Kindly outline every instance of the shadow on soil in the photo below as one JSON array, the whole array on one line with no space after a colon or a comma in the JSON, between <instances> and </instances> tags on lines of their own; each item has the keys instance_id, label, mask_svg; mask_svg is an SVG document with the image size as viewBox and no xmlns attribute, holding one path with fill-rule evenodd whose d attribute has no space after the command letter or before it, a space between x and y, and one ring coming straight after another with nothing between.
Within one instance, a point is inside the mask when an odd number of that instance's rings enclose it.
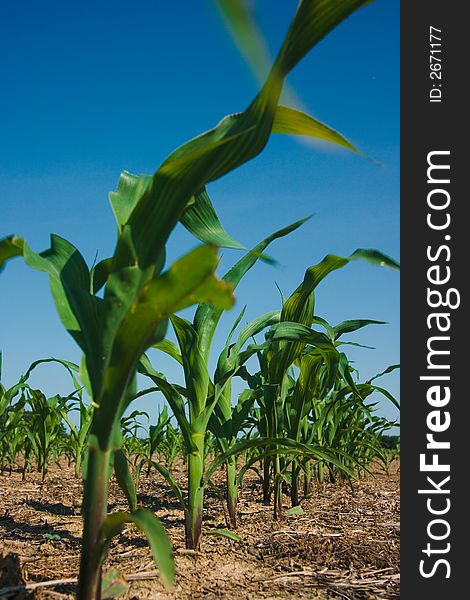
<instances>
[{"instance_id":1,"label":"shadow on soil","mask_svg":"<svg viewBox=\"0 0 470 600\"><path fill-rule=\"evenodd\" d=\"M0 528L5 532L5 536L19 541L29 541L33 540L46 542L52 540L65 540L74 546L80 546L81 542L80 538L73 535L65 529L57 529L47 524L32 524L16 521L11 517L4 517L0 519Z\"/></svg>"}]
</instances>

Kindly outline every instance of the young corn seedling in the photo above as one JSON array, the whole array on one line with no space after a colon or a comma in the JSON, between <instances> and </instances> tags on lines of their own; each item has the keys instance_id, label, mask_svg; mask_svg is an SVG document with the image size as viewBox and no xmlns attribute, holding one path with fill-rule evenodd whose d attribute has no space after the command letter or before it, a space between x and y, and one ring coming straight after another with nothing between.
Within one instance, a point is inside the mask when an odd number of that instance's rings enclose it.
<instances>
[{"instance_id":1,"label":"young corn seedling","mask_svg":"<svg viewBox=\"0 0 470 600\"><path fill-rule=\"evenodd\" d=\"M193 323L174 315L171 320L178 340L179 350L174 348L166 340L164 345L160 345L160 349L172 355L183 366L186 387L184 391L188 404L188 411L179 391L148 365L141 361L141 372L149 376L165 396L181 429L188 457L188 498L184 501L186 545L191 549L199 548L202 525L204 490L202 483L204 473L205 441L210 419L219 400L228 385L228 379L216 386L210 381L208 367L211 345L216 328L224 310L219 308L200 305L196 311ZM297 229L304 221L299 221L270 235L258 244L232 267L223 278L224 282L235 288L243 277L256 262L262 253L271 242ZM182 493L179 489L177 497L182 498ZM177 484L171 480L171 484L174 489Z\"/></svg>"},{"instance_id":2,"label":"young corn seedling","mask_svg":"<svg viewBox=\"0 0 470 600\"><path fill-rule=\"evenodd\" d=\"M326 367L327 378L326 388L331 389L334 384L337 370L341 367L341 356L335 345L335 340L324 334L310 329L314 321L315 290L319 283L331 272L343 267L351 261L359 259L383 266L399 267L395 261L375 250L356 250L349 258L328 255L318 264L307 269L303 282L283 304L279 323L271 328L267 342L259 347L254 346L260 365L260 371L257 377L246 377L257 390L263 427L268 439L281 439L285 434L284 418L286 414L286 401L292 384L289 375L289 371L294 363L302 356L307 345L315 349L315 355L308 359L308 371L312 371L309 376L315 377L315 371L324 360ZM264 457L263 474L263 493L265 501L269 500L271 489L271 471L273 471L274 511L275 518L280 517L282 508L281 487L283 481L281 451L277 444L273 444ZM298 422L290 417L293 423L293 443L297 443L303 408L300 394L296 397L295 411L298 407ZM342 375L348 377L348 373L343 369Z\"/></svg>"},{"instance_id":3,"label":"young corn seedling","mask_svg":"<svg viewBox=\"0 0 470 600\"><path fill-rule=\"evenodd\" d=\"M232 328L225 346L219 357L216 371L214 377L214 385L222 390L209 422L209 427L216 437L219 446L222 453L230 452L244 427L255 400L255 393L249 393L241 394L236 404L232 407L232 379L243 367L243 363L250 357L250 353L241 354L244 346L248 340L270 325L278 322L280 317L280 311L274 311L254 320L239 333L236 343L231 344L232 337L245 312L244 308ZM238 483L237 478L237 456L232 454L227 459L225 467L226 469L227 507L229 518L230 528L234 530L237 526Z\"/></svg>"},{"instance_id":4,"label":"young corn seedling","mask_svg":"<svg viewBox=\"0 0 470 600\"><path fill-rule=\"evenodd\" d=\"M56 450L57 444L65 431L63 423L66 418L70 408L69 403L73 396L61 397L59 394L48 398L39 390L29 388L26 393L26 406L29 406L31 410L28 421L28 426L25 432L30 440L32 445L38 471L42 472L42 481L45 479L51 459L57 454Z\"/></svg>"},{"instance_id":5,"label":"young corn seedling","mask_svg":"<svg viewBox=\"0 0 470 600\"><path fill-rule=\"evenodd\" d=\"M10 471L14 461L19 454L23 454L23 479L30 464L31 455L35 453L38 470L45 476L51 456L56 457L60 452L59 445L65 432L61 420L67 420L67 414L70 402L79 388L78 383L73 373L77 368L73 363L54 358L38 360L32 363L16 385L7 391L1 382L1 352L0 354L0 445L2 456L2 470L5 457L9 463ZM33 389L28 382L31 375L38 366L47 363L57 363L65 367L72 379L74 386L74 391L68 398L62 398L58 396L48 399L38 390ZM14 399L19 393L20 397L15 404Z\"/></svg>"}]
</instances>

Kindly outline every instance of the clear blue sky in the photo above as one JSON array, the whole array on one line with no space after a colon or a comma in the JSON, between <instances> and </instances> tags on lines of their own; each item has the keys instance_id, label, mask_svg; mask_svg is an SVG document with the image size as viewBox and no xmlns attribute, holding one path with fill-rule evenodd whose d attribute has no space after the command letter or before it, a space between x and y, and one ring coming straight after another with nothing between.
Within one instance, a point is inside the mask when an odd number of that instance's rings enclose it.
<instances>
[{"instance_id":1,"label":"clear blue sky","mask_svg":"<svg viewBox=\"0 0 470 600\"><path fill-rule=\"evenodd\" d=\"M6 0L0 4L0 52L2 58L2 92L0 99L0 236L17 232L37 251L48 248L50 232L69 239L91 264L97 252L101 259L113 253L116 227L106 195L115 188L121 170L151 174L170 151L188 139L215 125L226 114L244 109L258 90L256 82L232 43L209 0L172 2L138 1L54 1L30 2ZM280 306L276 283L287 296L299 283L306 268L331 253L347 256L357 248L376 248L399 259L399 0L378 0L350 17L315 48L287 80L310 113L339 130L376 163L335 147L314 147L287 136L273 136L262 155L208 188L222 223L233 236L248 247L275 230L312 212L316 215L298 231L272 245L269 252L281 266L256 265L237 289L237 307L223 317L214 345L215 355L240 309L247 303L246 321ZM399 273L355 262L328 277L318 289L316 313L334 323L355 317L388 321L388 325L368 327L349 339L374 346L376 350L348 350L363 376L371 376L399 359ZM45 274L28 270L19 259L9 263L0 277L0 348L3 352L3 381L11 386L34 359L52 356L78 361L81 355L57 318ZM290 0L254 0L258 22L275 53L298 3ZM49 394L70 392L69 381L58 367L44 365L31 381ZM175 259L196 244L180 226L169 241L169 259ZM175 381L181 375L156 353L153 363ZM228 249L223 254L221 274L241 255ZM398 396L399 376L395 374L382 381ZM154 415L157 397L142 402L139 406ZM381 412L389 417L397 416L387 403Z\"/></svg>"}]
</instances>

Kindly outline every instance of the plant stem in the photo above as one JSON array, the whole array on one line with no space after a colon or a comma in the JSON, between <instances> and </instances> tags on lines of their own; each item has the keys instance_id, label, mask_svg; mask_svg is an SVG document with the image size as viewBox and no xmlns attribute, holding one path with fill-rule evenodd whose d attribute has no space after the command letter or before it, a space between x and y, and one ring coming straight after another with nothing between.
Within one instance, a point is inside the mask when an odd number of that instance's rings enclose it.
<instances>
[{"instance_id":1,"label":"plant stem","mask_svg":"<svg viewBox=\"0 0 470 600\"><path fill-rule=\"evenodd\" d=\"M83 512L84 524L77 600L101 600L101 557L96 555L96 550L98 545L100 530L107 513L108 485L108 469L110 457L110 451L103 451L98 448L90 447L89 452L87 471L87 477L84 483L84 489Z\"/></svg>"},{"instance_id":2,"label":"plant stem","mask_svg":"<svg viewBox=\"0 0 470 600\"><path fill-rule=\"evenodd\" d=\"M280 430L278 413L282 407L280 394L281 390L279 385L270 385L265 387L265 393L269 400L267 402L271 407L272 412L271 417L272 437L280 437L282 433ZM278 446L274 445L275 452L274 461L273 485L274 493L274 510L273 515L274 519L282 519L282 487L281 464L281 459L278 453Z\"/></svg>"},{"instance_id":3,"label":"plant stem","mask_svg":"<svg viewBox=\"0 0 470 600\"><path fill-rule=\"evenodd\" d=\"M226 466L227 472L226 474L227 478L227 505L231 529L237 529L237 507L238 497L237 474L236 458L233 456L227 460Z\"/></svg>"},{"instance_id":4,"label":"plant stem","mask_svg":"<svg viewBox=\"0 0 470 600\"><path fill-rule=\"evenodd\" d=\"M304 497L309 497L311 493L311 463L309 459L305 464L304 485Z\"/></svg>"},{"instance_id":5,"label":"plant stem","mask_svg":"<svg viewBox=\"0 0 470 600\"><path fill-rule=\"evenodd\" d=\"M276 520L282 518L282 481L280 463L280 457L276 454L274 464L274 511L273 516Z\"/></svg>"},{"instance_id":6,"label":"plant stem","mask_svg":"<svg viewBox=\"0 0 470 600\"><path fill-rule=\"evenodd\" d=\"M297 460L293 460L291 468L291 503L292 507L298 506L299 502L299 484L300 468Z\"/></svg>"},{"instance_id":7,"label":"plant stem","mask_svg":"<svg viewBox=\"0 0 470 600\"><path fill-rule=\"evenodd\" d=\"M192 437L197 449L188 454L188 502L185 514L185 534L186 548L191 549L198 550L200 545L200 540L202 525L202 518L204 495L204 489L201 485L204 469L204 434L199 433L193 434Z\"/></svg>"},{"instance_id":8,"label":"plant stem","mask_svg":"<svg viewBox=\"0 0 470 600\"><path fill-rule=\"evenodd\" d=\"M270 470L271 464L270 457L266 456L263 462L263 501L268 505L270 501L271 492L270 479Z\"/></svg>"}]
</instances>

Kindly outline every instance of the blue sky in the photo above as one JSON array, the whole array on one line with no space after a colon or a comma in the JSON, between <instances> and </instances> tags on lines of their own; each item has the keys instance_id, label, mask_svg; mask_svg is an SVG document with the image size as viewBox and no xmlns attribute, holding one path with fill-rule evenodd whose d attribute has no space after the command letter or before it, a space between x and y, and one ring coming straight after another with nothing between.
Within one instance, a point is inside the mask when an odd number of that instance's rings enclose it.
<instances>
[{"instance_id":1,"label":"blue sky","mask_svg":"<svg viewBox=\"0 0 470 600\"><path fill-rule=\"evenodd\" d=\"M170 151L188 139L215 125L226 114L245 109L259 87L235 48L209 0L174 2L134 1L44 1L40 3L7 1L0 4L0 47L3 90L0 101L0 235L19 233L37 252L49 246L49 233L60 234L78 247L88 262L111 255L115 242L115 224L106 194L116 188L119 172L152 173ZM223 224L247 248L281 226L315 212L315 216L298 231L270 246L269 254L279 261L279 267L257 264L237 289L237 307L224 315L214 342L214 361L238 312L247 303L246 321L279 306L278 284L286 296L301 282L305 269L330 253L347 256L357 248L376 248L399 259L399 0L377 0L351 16L315 48L295 69L287 81L308 111L346 135L371 160L331 146L307 144L287 136L273 136L262 155L207 188ZM355 262L328 277L318 288L316 313L333 323L352 318L387 320L388 325L370 326L349 339L374 346L376 350L347 350L363 376L370 376L399 360L399 273ZM19 259L10 263L0 277L0 348L3 352L3 381L11 386L34 359L52 356L78 361L81 353L62 328L51 301L46 274L31 271ZM298 3L288 0L255 0L256 17L273 53L277 50ZM38 370L31 382L51 394L70 392L70 384L60 368L49 365ZM170 261L197 245L181 226L172 235L167 249ZM156 367L166 371L170 380L181 378L173 366L156 353L151 356ZM224 250L220 271L221 275L240 256L236 251ZM381 382L398 396L399 377L396 373ZM148 398L138 406L153 415L160 400ZM395 418L396 411L383 403L381 413Z\"/></svg>"}]
</instances>

